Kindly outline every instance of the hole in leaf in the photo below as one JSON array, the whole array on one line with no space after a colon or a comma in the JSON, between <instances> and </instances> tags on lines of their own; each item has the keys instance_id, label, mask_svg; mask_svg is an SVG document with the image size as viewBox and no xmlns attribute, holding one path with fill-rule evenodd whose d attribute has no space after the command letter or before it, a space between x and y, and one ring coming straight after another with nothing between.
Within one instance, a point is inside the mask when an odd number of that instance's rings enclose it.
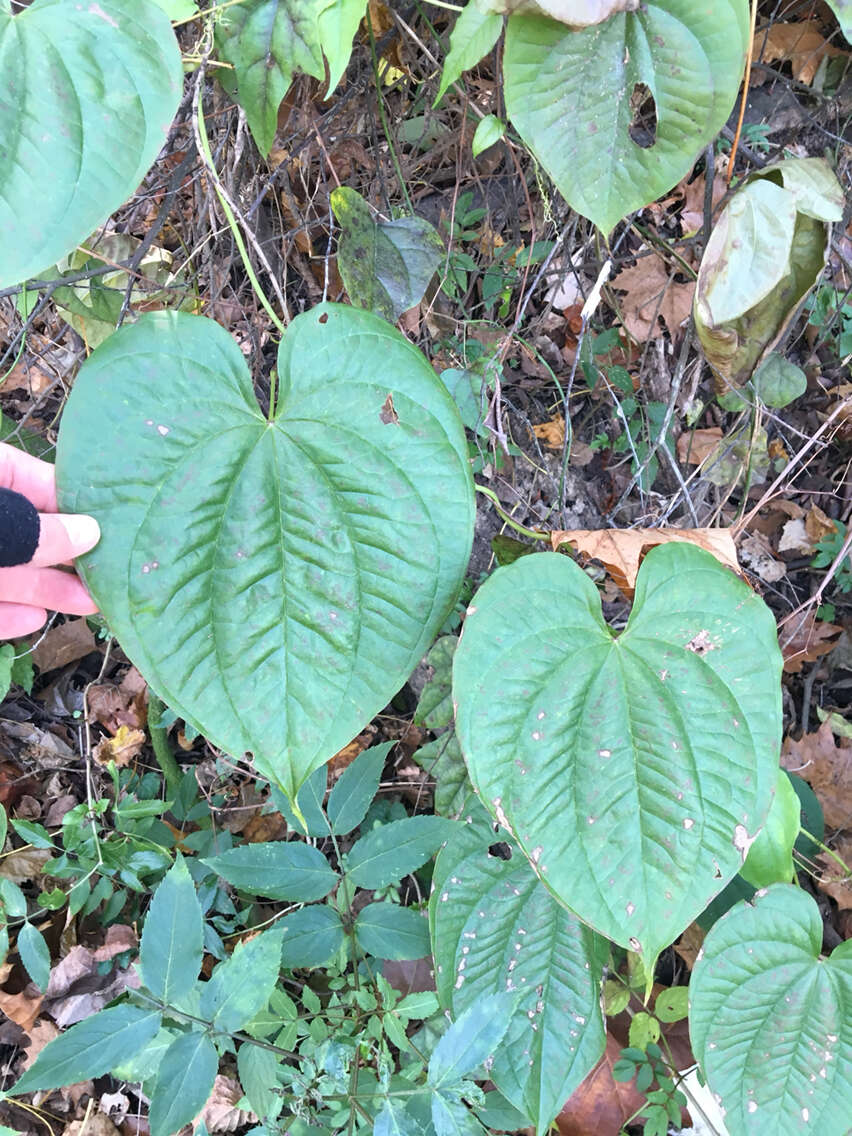
<instances>
[{"instance_id":1,"label":"hole in leaf","mask_svg":"<svg viewBox=\"0 0 852 1136\"><path fill-rule=\"evenodd\" d=\"M328 319L328 313L324 313L319 316L318 321L321 324L325 324Z\"/></svg>"},{"instance_id":2,"label":"hole in leaf","mask_svg":"<svg viewBox=\"0 0 852 1136\"><path fill-rule=\"evenodd\" d=\"M630 99L631 121L628 127L628 132L631 139L639 148L648 149L655 145L657 130L657 121L656 106L653 94L646 84L639 82L634 85Z\"/></svg>"},{"instance_id":3,"label":"hole in leaf","mask_svg":"<svg viewBox=\"0 0 852 1136\"><path fill-rule=\"evenodd\" d=\"M488 847L488 852L491 857L507 861L511 860L512 856L512 848L505 842L498 842Z\"/></svg>"}]
</instances>

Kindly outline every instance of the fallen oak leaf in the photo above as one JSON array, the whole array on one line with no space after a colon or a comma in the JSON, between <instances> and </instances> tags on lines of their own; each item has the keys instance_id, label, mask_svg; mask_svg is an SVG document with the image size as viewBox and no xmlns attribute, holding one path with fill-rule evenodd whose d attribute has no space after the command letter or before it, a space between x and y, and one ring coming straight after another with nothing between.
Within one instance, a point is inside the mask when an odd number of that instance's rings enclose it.
<instances>
[{"instance_id":1,"label":"fallen oak leaf","mask_svg":"<svg viewBox=\"0 0 852 1136\"><path fill-rule=\"evenodd\" d=\"M612 287L625 292L621 307L624 324L630 335L640 343L662 336L663 331L657 316L662 318L673 340L677 341L691 312L696 282L677 283L670 272L656 255L641 258L634 267L622 269L611 283Z\"/></svg>"},{"instance_id":2,"label":"fallen oak leaf","mask_svg":"<svg viewBox=\"0 0 852 1136\"><path fill-rule=\"evenodd\" d=\"M800 673L805 662L812 662L821 656L830 653L837 645L842 629L839 625L816 620L814 611L810 609L796 618L789 631L785 629L779 637L779 642L784 660L783 669L785 673Z\"/></svg>"},{"instance_id":3,"label":"fallen oak leaf","mask_svg":"<svg viewBox=\"0 0 852 1136\"><path fill-rule=\"evenodd\" d=\"M772 63L779 60L791 62L794 79L807 85L812 84L824 56L840 56L849 54L828 43L813 21L791 22L778 21L765 30L756 32L754 39L756 62ZM758 70L753 73L758 83L765 81Z\"/></svg>"},{"instance_id":4,"label":"fallen oak leaf","mask_svg":"<svg viewBox=\"0 0 852 1136\"><path fill-rule=\"evenodd\" d=\"M556 552L562 544L568 543L588 558L600 561L626 596L632 598L636 578L644 551L656 545L671 542L686 542L695 544L709 552L721 562L739 574L740 570L731 530L723 528L673 529L640 529L626 530L557 530L550 533L552 549Z\"/></svg>"},{"instance_id":5,"label":"fallen oak leaf","mask_svg":"<svg viewBox=\"0 0 852 1136\"><path fill-rule=\"evenodd\" d=\"M782 749L781 764L788 772L795 773L808 782L822 805L826 824L828 828L843 829L852 826L852 743L842 738L839 744L835 739L831 727L831 723L827 719L815 733L806 734L800 739L785 738Z\"/></svg>"}]
</instances>

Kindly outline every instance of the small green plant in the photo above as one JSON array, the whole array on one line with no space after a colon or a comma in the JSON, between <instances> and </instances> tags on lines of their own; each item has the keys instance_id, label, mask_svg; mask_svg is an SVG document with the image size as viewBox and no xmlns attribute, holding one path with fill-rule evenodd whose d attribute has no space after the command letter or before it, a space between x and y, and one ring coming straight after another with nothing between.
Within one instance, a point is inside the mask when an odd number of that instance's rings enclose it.
<instances>
[{"instance_id":1,"label":"small green plant","mask_svg":"<svg viewBox=\"0 0 852 1136\"><path fill-rule=\"evenodd\" d=\"M807 299L806 304L810 325L819 328L821 336L827 338L840 359L847 359L852 353L852 303L849 299L848 291L842 292L834 286L825 284L820 287Z\"/></svg>"},{"instance_id":2,"label":"small green plant","mask_svg":"<svg viewBox=\"0 0 852 1136\"><path fill-rule=\"evenodd\" d=\"M828 568L841 553L847 534L847 527L842 521L834 521L834 530L821 538L815 546L816 554L811 561L811 566L815 568ZM847 555L840 562L833 578L834 586L842 593L852 591L852 555Z\"/></svg>"}]
</instances>

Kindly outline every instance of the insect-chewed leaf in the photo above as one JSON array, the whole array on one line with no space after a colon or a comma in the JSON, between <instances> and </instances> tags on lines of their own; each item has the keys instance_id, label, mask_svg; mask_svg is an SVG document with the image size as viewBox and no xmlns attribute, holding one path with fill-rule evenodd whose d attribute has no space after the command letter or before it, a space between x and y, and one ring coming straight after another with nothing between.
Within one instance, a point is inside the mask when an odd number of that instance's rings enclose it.
<instances>
[{"instance_id":1,"label":"insect-chewed leaf","mask_svg":"<svg viewBox=\"0 0 852 1136\"><path fill-rule=\"evenodd\" d=\"M5 156L0 169L0 286L19 283L49 267L85 238L136 189L164 142L183 88L180 53L166 14L149 0L105 0L88 4L70 4L63 0L37 0L13 17L7 2L0 3L0 152Z\"/></svg>"},{"instance_id":2,"label":"insect-chewed leaf","mask_svg":"<svg viewBox=\"0 0 852 1136\"><path fill-rule=\"evenodd\" d=\"M543 1132L602 1055L606 1041L599 1002L602 966L609 954L605 943L552 897L515 846L506 844L501 850L509 859L489 852L496 839L491 820L471 795L463 811L465 822L437 857L430 908L437 989L442 1002L458 1015L490 994L517 991L519 997L511 1008L508 1030L493 1052L490 1077L507 1099Z\"/></svg>"},{"instance_id":3,"label":"insect-chewed leaf","mask_svg":"<svg viewBox=\"0 0 852 1136\"><path fill-rule=\"evenodd\" d=\"M618 943L642 953L649 971L660 950L673 941L737 872L769 809L777 771L781 736L780 657L773 614L746 584L702 549L673 542L650 550L639 572L633 609L626 629L616 637L603 621L598 593L588 576L572 561L551 553L533 554L497 571L475 595L454 660L456 728L472 779L489 811L517 840L546 886L581 918Z\"/></svg>"},{"instance_id":4,"label":"insect-chewed leaf","mask_svg":"<svg viewBox=\"0 0 852 1136\"><path fill-rule=\"evenodd\" d=\"M310 773L351 740L397 691L425 651L454 601L467 564L472 536L473 491L463 430L450 397L422 355L393 328L369 314L329 303L295 318L281 343L278 362L279 401L270 421L258 408L242 353L228 334L211 320L175 312L150 314L109 338L81 368L62 423L56 462L61 509L96 515L103 533L100 544L79 562L85 580L127 653L167 704L223 749L237 756L251 750L259 769L293 798Z\"/></svg>"},{"instance_id":5,"label":"insect-chewed leaf","mask_svg":"<svg viewBox=\"0 0 852 1136\"><path fill-rule=\"evenodd\" d=\"M571 205L607 232L628 213L643 206L676 184L690 169L700 149L716 135L730 113L740 83L748 38L747 0L724 0L714 5L697 4L692 0L659 0L636 11L616 14L594 27L575 29L543 16L515 12L508 20L504 59L506 105L511 120ZM630 131L636 88L654 93L656 120L655 136L636 142Z\"/></svg>"},{"instance_id":6,"label":"insect-chewed leaf","mask_svg":"<svg viewBox=\"0 0 852 1136\"><path fill-rule=\"evenodd\" d=\"M732 1136L798 1136L802 1133L846 1133L852 1113L852 942L841 943L827 959L821 956L823 923L817 905L809 895L789 884L777 884L757 894L751 903L741 902L717 922L708 934L690 981L690 1033L693 1050L712 1089L726 1110L725 1121Z\"/></svg>"}]
</instances>

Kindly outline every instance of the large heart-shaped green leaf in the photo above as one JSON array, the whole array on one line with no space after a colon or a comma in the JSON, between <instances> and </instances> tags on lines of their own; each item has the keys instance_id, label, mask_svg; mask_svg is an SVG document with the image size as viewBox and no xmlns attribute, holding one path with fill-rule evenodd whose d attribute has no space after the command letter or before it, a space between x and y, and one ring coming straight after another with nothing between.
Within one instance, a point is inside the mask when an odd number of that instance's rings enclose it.
<instances>
[{"instance_id":1,"label":"large heart-shaped green leaf","mask_svg":"<svg viewBox=\"0 0 852 1136\"><path fill-rule=\"evenodd\" d=\"M505 844L500 850L511 859L489 853L497 838L491 820L472 796L464 808L465 821L437 857L430 908L437 990L444 1005L457 1016L490 994L519 991L506 1034L494 1052L489 1075L506 1098L535 1124L538 1132L547 1132L549 1124L604 1052L605 1036L600 1007L601 968L608 957L608 946L548 893L517 849Z\"/></svg>"},{"instance_id":2,"label":"large heart-shaped green leaf","mask_svg":"<svg viewBox=\"0 0 852 1136\"><path fill-rule=\"evenodd\" d=\"M650 965L737 872L769 809L777 772L781 737L780 656L772 613L745 583L703 550L683 542L652 548L639 571L632 614L625 630L616 636L603 621L598 593L590 578L570 559L553 553L533 554L497 571L475 595L454 660L456 728L472 779L490 813L513 834L547 887L574 912L617 943L643 953Z\"/></svg>"},{"instance_id":3,"label":"large heart-shaped green leaf","mask_svg":"<svg viewBox=\"0 0 852 1136\"><path fill-rule=\"evenodd\" d=\"M166 13L150 0L107 0L86 4L57 0L37 0L13 18L9 0L0 1L0 286L19 283L49 267L85 238L134 191L164 143L181 94L183 80L180 53Z\"/></svg>"},{"instance_id":4,"label":"large heart-shaped green leaf","mask_svg":"<svg viewBox=\"0 0 852 1136\"><path fill-rule=\"evenodd\" d=\"M699 4L692 0L651 0L634 13L619 13L595 27L576 29L539 15L513 14L508 21L504 59L505 96L509 116L528 146L534 151L570 205L607 232L628 213L647 204L676 184L690 169L699 152L720 130L732 109L742 76L748 35L748 0L721 0L713 4ZM654 96L657 136L646 149L631 138L632 98L640 83Z\"/></svg>"},{"instance_id":5,"label":"large heart-shaped green leaf","mask_svg":"<svg viewBox=\"0 0 852 1136\"><path fill-rule=\"evenodd\" d=\"M708 935L690 982L690 1033L693 1050L713 1091L726 1111L725 1123L732 1136L798 1136L802 1133L847 1133L852 1115L852 940L839 945L828 959L820 955L824 928L818 907L809 895L792 885L778 884L756 894L752 903L740 902L715 924Z\"/></svg>"},{"instance_id":6,"label":"large heart-shaped green leaf","mask_svg":"<svg viewBox=\"0 0 852 1136\"><path fill-rule=\"evenodd\" d=\"M454 601L467 564L472 535L473 493L463 429L450 397L421 354L391 326L369 314L329 303L294 319L281 344L278 361L279 401L271 422L259 410L242 354L233 339L210 319L172 312L151 314L114 334L82 367L64 414L58 447L57 474L61 509L95 514L103 530L101 543L80 562L85 579L125 650L166 703L234 756L251 751L259 768L293 797L308 775L351 739L393 696L425 651Z\"/></svg>"}]
</instances>

